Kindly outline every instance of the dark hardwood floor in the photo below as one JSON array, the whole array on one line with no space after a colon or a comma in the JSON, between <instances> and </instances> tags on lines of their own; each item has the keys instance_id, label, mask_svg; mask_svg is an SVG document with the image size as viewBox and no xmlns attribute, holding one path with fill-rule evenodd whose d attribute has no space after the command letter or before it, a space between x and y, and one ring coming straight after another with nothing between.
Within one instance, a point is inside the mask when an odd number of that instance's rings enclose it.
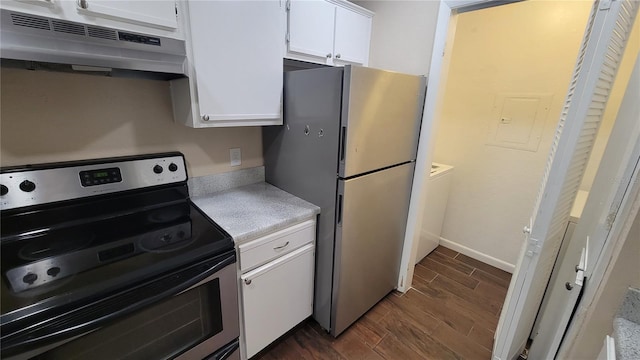
<instances>
[{"instance_id":1,"label":"dark hardwood floor","mask_svg":"<svg viewBox=\"0 0 640 360\"><path fill-rule=\"evenodd\" d=\"M412 287L406 294L392 292L336 339L328 335L315 321L310 319L300 325L253 358L262 360L285 359L444 359L490 359L494 333L510 280L510 274L441 246L416 265Z\"/></svg>"}]
</instances>

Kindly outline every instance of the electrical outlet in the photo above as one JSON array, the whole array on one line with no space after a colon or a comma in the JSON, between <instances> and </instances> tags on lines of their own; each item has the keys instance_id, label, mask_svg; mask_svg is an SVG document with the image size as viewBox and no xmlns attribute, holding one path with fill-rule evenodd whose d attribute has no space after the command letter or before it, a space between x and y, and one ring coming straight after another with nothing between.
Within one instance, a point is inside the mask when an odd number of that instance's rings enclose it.
<instances>
[{"instance_id":1,"label":"electrical outlet","mask_svg":"<svg viewBox=\"0 0 640 360\"><path fill-rule=\"evenodd\" d=\"M239 148L232 148L234 149L230 149L230 166L240 166L241 164L241 149Z\"/></svg>"}]
</instances>

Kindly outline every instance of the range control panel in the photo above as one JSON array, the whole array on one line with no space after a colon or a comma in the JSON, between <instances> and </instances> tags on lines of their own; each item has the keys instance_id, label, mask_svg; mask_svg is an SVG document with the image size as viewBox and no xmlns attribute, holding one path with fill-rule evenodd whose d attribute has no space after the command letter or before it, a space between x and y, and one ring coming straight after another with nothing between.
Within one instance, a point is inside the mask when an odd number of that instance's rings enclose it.
<instances>
[{"instance_id":1,"label":"range control panel","mask_svg":"<svg viewBox=\"0 0 640 360\"><path fill-rule=\"evenodd\" d=\"M52 164L33 165L20 170L2 168L0 172L0 209L4 210L79 198L90 196L187 181L186 164L183 156L178 153L167 156L160 156L148 155L137 157L115 158L97 160Z\"/></svg>"},{"instance_id":2,"label":"range control panel","mask_svg":"<svg viewBox=\"0 0 640 360\"><path fill-rule=\"evenodd\" d=\"M82 185L86 187L89 186L93 186L105 184L121 182L122 180L122 176L119 168L107 168L105 169L100 169L80 172L80 180Z\"/></svg>"}]
</instances>

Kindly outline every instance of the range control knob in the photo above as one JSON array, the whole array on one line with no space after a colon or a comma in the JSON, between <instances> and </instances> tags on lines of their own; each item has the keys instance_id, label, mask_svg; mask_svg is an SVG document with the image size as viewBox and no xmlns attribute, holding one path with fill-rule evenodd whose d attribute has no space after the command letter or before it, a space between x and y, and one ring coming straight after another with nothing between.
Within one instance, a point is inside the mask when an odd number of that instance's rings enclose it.
<instances>
[{"instance_id":1,"label":"range control knob","mask_svg":"<svg viewBox=\"0 0 640 360\"><path fill-rule=\"evenodd\" d=\"M172 172L174 172L178 170L178 166L174 163L171 163L168 167L168 169Z\"/></svg>"},{"instance_id":2,"label":"range control knob","mask_svg":"<svg viewBox=\"0 0 640 360\"><path fill-rule=\"evenodd\" d=\"M5 185L0 185L0 196L3 196L7 194L9 190Z\"/></svg>"},{"instance_id":3,"label":"range control knob","mask_svg":"<svg viewBox=\"0 0 640 360\"><path fill-rule=\"evenodd\" d=\"M153 172L157 174L159 174L163 172L163 167L159 165L155 165L153 168Z\"/></svg>"},{"instance_id":4,"label":"range control knob","mask_svg":"<svg viewBox=\"0 0 640 360\"><path fill-rule=\"evenodd\" d=\"M36 281L38 277L36 274L32 273L28 273L22 278L23 282L31 285L32 284Z\"/></svg>"},{"instance_id":5,"label":"range control knob","mask_svg":"<svg viewBox=\"0 0 640 360\"><path fill-rule=\"evenodd\" d=\"M20 183L19 187L22 191L26 192L30 192L34 191L36 187L35 183L32 182L28 180L24 180L24 181Z\"/></svg>"}]
</instances>

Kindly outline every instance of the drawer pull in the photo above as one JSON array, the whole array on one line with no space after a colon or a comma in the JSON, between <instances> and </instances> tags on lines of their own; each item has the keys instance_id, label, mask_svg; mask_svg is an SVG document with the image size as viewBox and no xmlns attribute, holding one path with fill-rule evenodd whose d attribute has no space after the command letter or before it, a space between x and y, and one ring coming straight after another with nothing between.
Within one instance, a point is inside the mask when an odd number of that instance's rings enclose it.
<instances>
[{"instance_id":1,"label":"drawer pull","mask_svg":"<svg viewBox=\"0 0 640 360\"><path fill-rule=\"evenodd\" d=\"M286 243L280 246L275 247L272 249L276 250L280 250L288 246L289 245L289 241L286 242Z\"/></svg>"}]
</instances>

